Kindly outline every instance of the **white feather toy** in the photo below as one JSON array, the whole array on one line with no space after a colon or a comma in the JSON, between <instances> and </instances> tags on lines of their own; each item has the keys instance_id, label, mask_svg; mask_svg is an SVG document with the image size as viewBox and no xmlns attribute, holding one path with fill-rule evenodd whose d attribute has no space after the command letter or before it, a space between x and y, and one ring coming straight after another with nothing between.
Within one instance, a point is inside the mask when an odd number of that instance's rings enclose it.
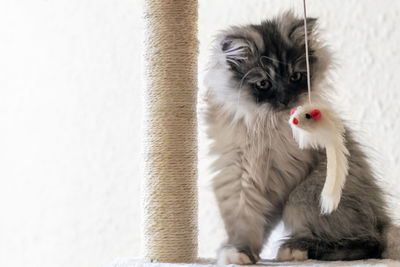
<instances>
[{"instance_id":1,"label":"white feather toy","mask_svg":"<svg viewBox=\"0 0 400 267\"><path fill-rule=\"evenodd\" d=\"M326 148L327 162L327 173L325 183L321 193L320 203L322 214L328 214L337 209L342 195L342 189L345 183L346 177L348 173L348 164L347 157L349 153L345 145L344 136L345 129L340 119L335 114L333 110L312 104L311 99L310 71L309 64L306 11L306 0L303 0L305 39L307 77L309 104L292 109L289 123L292 129L293 135L298 144L301 149L310 148L318 149L319 148Z\"/></svg>"},{"instance_id":2,"label":"white feather toy","mask_svg":"<svg viewBox=\"0 0 400 267\"><path fill-rule=\"evenodd\" d=\"M321 213L326 214L330 213L338 207L341 197L342 191L348 172L348 164L347 157L349 154L344 142L344 127L341 121L332 110L326 108L318 107L317 105L309 104L293 109L289 121L292 129L293 135L298 144L301 149L312 148L316 149L321 148L325 148L327 157L327 171L326 180L321 195Z\"/></svg>"}]
</instances>

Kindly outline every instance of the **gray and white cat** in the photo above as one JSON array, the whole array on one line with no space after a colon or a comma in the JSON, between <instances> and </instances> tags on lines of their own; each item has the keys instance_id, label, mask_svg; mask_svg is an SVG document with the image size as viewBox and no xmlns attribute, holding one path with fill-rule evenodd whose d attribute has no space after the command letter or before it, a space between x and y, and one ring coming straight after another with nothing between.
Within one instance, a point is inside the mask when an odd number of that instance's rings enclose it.
<instances>
[{"instance_id":1,"label":"gray and white cat","mask_svg":"<svg viewBox=\"0 0 400 267\"><path fill-rule=\"evenodd\" d=\"M368 258L399 258L400 231L393 225L388 215L382 191L378 185L364 153L348 128L345 133L346 145L349 151L349 172L338 209L330 214L321 214L319 199L326 175L326 157L324 151L300 150L293 138L288 121L291 109L306 102L307 96L304 32L303 20L296 17L291 13L286 13L281 16L265 21L261 24L230 28L219 35L206 80L208 90L206 94L208 136L212 139L211 153L217 156L211 167L215 173L213 187L229 239L219 252L219 264L249 264L257 261L264 242L268 239L272 229L282 220L291 233L281 246L278 253L278 260L304 260L308 258L326 260L352 260ZM330 64L330 53L320 41L316 33L316 19L308 18L308 27L313 101L329 105L323 93L330 87L326 80Z\"/></svg>"}]
</instances>

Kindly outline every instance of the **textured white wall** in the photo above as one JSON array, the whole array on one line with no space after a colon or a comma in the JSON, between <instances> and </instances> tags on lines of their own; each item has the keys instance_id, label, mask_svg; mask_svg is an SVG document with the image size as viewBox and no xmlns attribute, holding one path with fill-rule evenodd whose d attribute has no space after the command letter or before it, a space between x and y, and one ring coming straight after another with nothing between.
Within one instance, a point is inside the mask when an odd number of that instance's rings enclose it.
<instances>
[{"instance_id":1,"label":"textured white wall","mask_svg":"<svg viewBox=\"0 0 400 267\"><path fill-rule=\"evenodd\" d=\"M139 237L140 133L142 111L141 74L140 60L142 47L142 0L60 0L56 1L34 0L0 0L0 266L102 266L118 256L139 256ZM400 143L399 98L400 76L395 72L400 63L398 48L400 32L397 28L400 9L400 2L395 0L331 1L308 0L309 14L317 16L326 32L323 36L337 53L338 61L341 65L336 76L339 103L346 116L362 133L362 138L374 151L376 169L381 172L385 187L394 195L400 195L400 151L396 145ZM205 69L210 42L216 31L232 24L255 22L290 8L301 12L301 0L229 0L200 0L200 77ZM200 255L211 257L225 236L209 186L209 179L206 170L205 141L201 133L200 164ZM396 216L400 218L400 208L397 204Z\"/></svg>"},{"instance_id":2,"label":"textured white wall","mask_svg":"<svg viewBox=\"0 0 400 267\"><path fill-rule=\"evenodd\" d=\"M138 218L139 214L139 193L140 133L142 111L141 104L140 63L142 40L141 1L123 0L114 1L102 0L59 0L55 1L27 0L0 0L0 266L77 267L101 266L117 256L137 255L139 244Z\"/></svg>"}]
</instances>

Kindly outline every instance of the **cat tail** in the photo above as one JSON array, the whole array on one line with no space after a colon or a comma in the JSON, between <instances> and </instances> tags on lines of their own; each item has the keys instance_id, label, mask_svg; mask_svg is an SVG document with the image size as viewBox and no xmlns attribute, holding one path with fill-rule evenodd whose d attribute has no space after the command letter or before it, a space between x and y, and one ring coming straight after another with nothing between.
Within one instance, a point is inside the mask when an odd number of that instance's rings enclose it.
<instances>
[{"instance_id":1,"label":"cat tail","mask_svg":"<svg viewBox=\"0 0 400 267\"><path fill-rule=\"evenodd\" d=\"M383 250L382 256L383 258L396 260L400 260L400 226L390 225L392 226L387 227L384 232L386 242L384 252Z\"/></svg>"}]
</instances>

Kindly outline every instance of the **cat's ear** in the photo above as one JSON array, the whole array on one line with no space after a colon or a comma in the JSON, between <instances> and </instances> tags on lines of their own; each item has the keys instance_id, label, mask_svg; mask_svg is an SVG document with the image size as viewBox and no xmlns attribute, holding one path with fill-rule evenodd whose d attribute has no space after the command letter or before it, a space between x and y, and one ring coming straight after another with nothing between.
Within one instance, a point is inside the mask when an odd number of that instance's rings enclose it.
<instances>
[{"instance_id":1,"label":"cat's ear","mask_svg":"<svg viewBox=\"0 0 400 267\"><path fill-rule=\"evenodd\" d=\"M228 37L224 38L220 45L222 51L226 59L229 64L238 65L253 59L256 53L256 48L253 42L244 38L227 36Z\"/></svg>"},{"instance_id":2,"label":"cat's ear","mask_svg":"<svg viewBox=\"0 0 400 267\"><path fill-rule=\"evenodd\" d=\"M298 44L304 44L305 40L304 29L304 22L303 20L299 20L292 28L289 32L289 39L293 41ZM307 35L309 40L312 40L314 31L316 29L317 23L317 19L315 18L307 18Z\"/></svg>"},{"instance_id":3,"label":"cat's ear","mask_svg":"<svg viewBox=\"0 0 400 267\"><path fill-rule=\"evenodd\" d=\"M241 34L229 34L222 36L220 43L219 49L223 54L227 62L232 66L239 66L242 64L247 64L252 63L256 61L259 55L261 46L263 42L260 34L254 31L244 31L242 30Z\"/></svg>"}]
</instances>

